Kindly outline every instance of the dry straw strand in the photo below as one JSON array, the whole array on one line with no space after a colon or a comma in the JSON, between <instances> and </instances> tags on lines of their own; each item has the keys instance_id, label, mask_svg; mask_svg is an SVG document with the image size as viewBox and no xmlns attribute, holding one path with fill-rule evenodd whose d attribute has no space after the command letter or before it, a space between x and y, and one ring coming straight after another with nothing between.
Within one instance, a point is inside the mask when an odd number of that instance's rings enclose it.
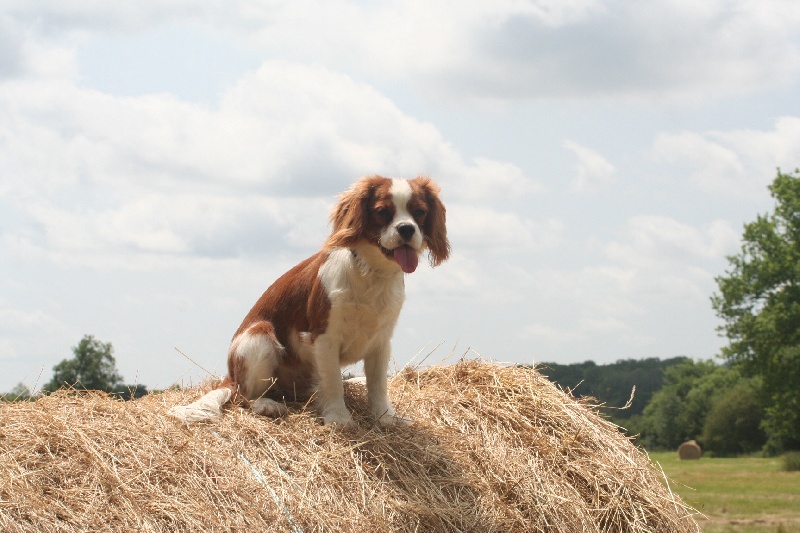
<instances>
[{"instance_id":1,"label":"dry straw strand","mask_svg":"<svg viewBox=\"0 0 800 533\"><path fill-rule=\"evenodd\" d=\"M165 415L170 406L187 404L201 395L201 389L171 390L126 403L100 393L60 392L29 402L0 404L0 530L9 532L126 531L329 531L606 532L698 532L695 513L665 486L655 465L592 405L557 388L535 370L463 358L454 364L407 368L390 379L390 393L399 412L416 422L411 427L381 428L371 423L363 385L345 383L346 400L359 425L351 431L336 431L321 425L314 411L302 403L289 404L289 414L281 420L264 419L237 407L227 408L223 416L207 423L184 425Z\"/></svg>"}]
</instances>

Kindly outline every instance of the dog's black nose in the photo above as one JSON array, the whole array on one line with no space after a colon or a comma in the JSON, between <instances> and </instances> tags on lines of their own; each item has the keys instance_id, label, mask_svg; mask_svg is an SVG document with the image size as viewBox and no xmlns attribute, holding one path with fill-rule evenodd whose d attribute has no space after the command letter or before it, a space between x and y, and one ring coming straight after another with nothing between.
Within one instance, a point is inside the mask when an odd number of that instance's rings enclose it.
<instances>
[{"instance_id":1,"label":"dog's black nose","mask_svg":"<svg viewBox=\"0 0 800 533\"><path fill-rule=\"evenodd\" d=\"M409 241L415 233L415 227L411 224L406 223L401 225L397 226L397 231L405 242Z\"/></svg>"}]
</instances>

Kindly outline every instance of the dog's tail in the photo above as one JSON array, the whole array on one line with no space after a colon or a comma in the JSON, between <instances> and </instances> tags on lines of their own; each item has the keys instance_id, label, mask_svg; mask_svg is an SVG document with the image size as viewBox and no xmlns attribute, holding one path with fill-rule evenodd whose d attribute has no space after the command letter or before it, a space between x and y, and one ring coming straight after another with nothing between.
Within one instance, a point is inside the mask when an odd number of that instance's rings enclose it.
<instances>
[{"instance_id":1,"label":"dog's tail","mask_svg":"<svg viewBox=\"0 0 800 533\"><path fill-rule=\"evenodd\" d=\"M221 416L222 412L222 407L231 399L232 391L229 387L222 387L209 392L191 404L183 406L175 406L169 409L168 414L186 423L198 422L207 420Z\"/></svg>"}]
</instances>

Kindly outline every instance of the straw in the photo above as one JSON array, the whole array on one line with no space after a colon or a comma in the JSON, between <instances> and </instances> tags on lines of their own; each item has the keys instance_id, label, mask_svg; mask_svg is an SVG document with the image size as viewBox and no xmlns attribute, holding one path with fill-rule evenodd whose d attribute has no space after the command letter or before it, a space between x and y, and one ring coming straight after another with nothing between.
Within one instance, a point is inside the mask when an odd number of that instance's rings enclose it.
<instances>
[{"instance_id":1,"label":"straw","mask_svg":"<svg viewBox=\"0 0 800 533\"><path fill-rule=\"evenodd\" d=\"M322 426L314 410L303 404L289 404L289 415L275 421L236 407L227 408L221 417L202 424L182 424L166 414L169 408L197 400L203 390L168 391L125 403L102 393L59 392L32 402L0 404L0 530L7 532L116 531L340 531L347 532L434 531L498 532L519 531L576 532L697 532L694 512L666 487L651 460L591 405L564 392L533 369L463 359L454 364L405 369L390 379L389 390L399 415L415 420L411 427L383 428L371 423L363 385L345 383L346 401L359 425L349 432Z\"/></svg>"}]
</instances>

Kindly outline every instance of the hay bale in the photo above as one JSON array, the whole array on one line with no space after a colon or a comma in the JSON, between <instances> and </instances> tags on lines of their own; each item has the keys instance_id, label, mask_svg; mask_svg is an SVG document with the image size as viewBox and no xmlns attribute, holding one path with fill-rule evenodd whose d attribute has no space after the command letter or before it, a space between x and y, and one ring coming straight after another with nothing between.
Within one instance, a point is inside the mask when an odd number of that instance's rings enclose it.
<instances>
[{"instance_id":1,"label":"hay bale","mask_svg":"<svg viewBox=\"0 0 800 533\"><path fill-rule=\"evenodd\" d=\"M696 460L700 458L702 454L702 450L699 444L695 440L691 440L681 444L678 448L678 454L680 460Z\"/></svg>"},{"instance_id":2,"label":"hay bale","mask_svg":"<svg viewBox=\"0 0 800 533\"><path fill-rule=\"evenodd\" d=\"M5 532L62 531L387 531L447 531L678 532L699 531L690 508L672 494L647 456L591 406L564 393L536 371L465 360L454 365L404 371L390 380L390 392L399 413L416 421L412 427L382 428L370 424L362 385L346 383L346 400L360 426L352 431L336 431L321 425L314 412L293 404L286 419L270 420L235 407L210 423L185 426L165 414L170 406L187 404L199 396L199 390L169 391L125 403L100 394L55 394L30 403L0 405L0 530Z\"/></svg>"}]
</instances>

